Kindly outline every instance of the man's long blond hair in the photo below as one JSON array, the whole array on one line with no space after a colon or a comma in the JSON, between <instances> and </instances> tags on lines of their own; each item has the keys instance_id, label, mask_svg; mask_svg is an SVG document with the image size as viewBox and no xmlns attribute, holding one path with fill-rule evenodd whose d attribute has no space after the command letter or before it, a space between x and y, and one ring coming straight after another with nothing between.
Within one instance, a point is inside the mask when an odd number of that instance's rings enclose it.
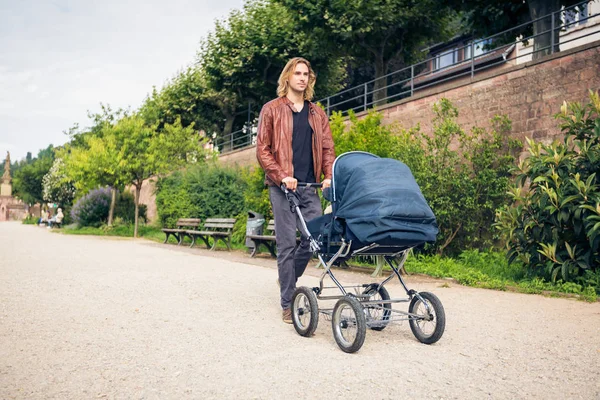
<instances>
[{"instance_id":1,"label":"man's long blond hair","mask_svg":"<svg viewBox=\"0 0 600 400\"><path fill-rule=\"evenodd\" d=\"M281 73L278 82L277 94L280 98L286 96L289 90L289 85L288 80L294 72L297 65L301 63L305 64L308 68L309 72L309 76L308 83L304 92L304 99L310 101L313 99L314 93L314 88L316 81L316 76L311 66L309 61L301 57L295 57L288 61Z\"/></svg>"}]
</instances>

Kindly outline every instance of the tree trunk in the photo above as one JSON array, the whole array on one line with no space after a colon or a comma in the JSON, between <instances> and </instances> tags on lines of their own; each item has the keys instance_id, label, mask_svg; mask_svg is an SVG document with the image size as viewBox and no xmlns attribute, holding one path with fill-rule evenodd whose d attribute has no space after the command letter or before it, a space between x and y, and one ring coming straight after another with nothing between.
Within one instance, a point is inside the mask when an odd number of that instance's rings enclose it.
<instances>
[{"instance_id":1,"label":"tree trunk","mask_svg":"<svg viewBox=\"0 0 600 400\"><path fill-rule=\"evenodd\" d=\"M387 71L387 64L384 60L383 55L377 55L375 62L375 78L373 90L372 100L372 104L368 107L372 107L380 105L385 104L387 95L387 78L383 78Z\"/></svg>"},{"instance_id":2,"label":"tree trunk","mask_svg":"<svg viewBox=\"0 0 600 400\"><path fill-rule=\"evenodd\" d=\"M111 202L109 210L108 221L107 223L110 228L113 224L114 211L116 202L116 189L113 187L111 187Z\"/></svg>"},{"instance_id":3,"label":"tree trunk","mask_svg":"<svg viewBox=\"0 0 600 400\"><path fill-rule=\"evenodd\" d=\"M134 203L135 203L134 224L134 238L138 238L138 224L139 204L139 200L141 189L142 184L140 183L135 185L135 199Z\"/></svg>"},{"instance_id":4,"label":"tree trunk","mask_svg":"<svg viewBox=\"0 0 600 400\"><path fill-rule=\"evenodd\" d=\"M560 14L555 11L560 11L560 0L528 0L530 16L532 20L548 15L548 16L537 21L533 22L534 43L533 48L533 60L539 59L545 56L559 51L559 38ZM554 24L551 22L554 18ZM554 31L551 30L554 26ZM534 36L539 34L541 36Z\"/></svg>"},{"instance_id":5,"label":"tree trunk","mask_svg":"<svg viewBox=\"0 0 600 400\"><path fill-rule=\"evenodd\" d=\"M223 132L223 138L222 136L223 143L220 149L221 153L224 150L232 150L233 146L233 138L231 134L235 118L235 115L228 113L224 113L226 118L224 127Z\"/></svg>"}]
</instances>

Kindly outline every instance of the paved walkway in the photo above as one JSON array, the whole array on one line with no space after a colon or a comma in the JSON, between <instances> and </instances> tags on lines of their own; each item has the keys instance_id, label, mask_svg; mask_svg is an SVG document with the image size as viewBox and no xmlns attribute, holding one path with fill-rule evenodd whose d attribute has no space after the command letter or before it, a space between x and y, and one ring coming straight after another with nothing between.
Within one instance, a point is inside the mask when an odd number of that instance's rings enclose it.
<instances>
[{"instance_id":1,"label":"paved walkway","mask_svg":"<svg viewBox=\"0 0 600 400\"><path fill-rule=\"evenodd\" d=\"M447 321L446 332L438 344L427 346L416 341L407 324L390 326L381 332L369 331L363 348L357 354L346 354L339 350L332 336L330 323L321 318L314 338L299 337L292 327L281 323L274 261L266 259L253 261L243 254L216 253L134 240L61 235L41 228L13 223L0 223L0 399L204 399L208 398L245 399L401 399L564 398L600 399L600 304L467 288L452 284L446 289L439 281L409 278L409 287L436 292L446 308ZM369 282L367 275L343 273L338 276L345 282ZM317 283L316 271L312 267L301 283L311 286ZM402 294L398 285L388 287L393 296Z\"/></svg>"}]
</instances>

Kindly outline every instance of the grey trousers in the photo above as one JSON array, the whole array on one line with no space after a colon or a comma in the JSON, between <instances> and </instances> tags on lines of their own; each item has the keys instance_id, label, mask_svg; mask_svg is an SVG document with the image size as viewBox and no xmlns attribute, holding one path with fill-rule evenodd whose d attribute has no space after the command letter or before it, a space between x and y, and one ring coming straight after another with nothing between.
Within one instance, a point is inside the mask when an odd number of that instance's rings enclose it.
<instances>
[{"instance_id":1,"label":"grey trousers","mask_svg":"<svg viewBox=\"0 0 600 400\"><path fill-rule=\"evenodd\" d=\"M302 232L299 218L296 214L291 212L288 200L282 190L277 187L269 187L270 199L274 216L277 253L277 262L280 286L281 306L284 309L290 308L292 296L296 288L296 283L299 277L303 274L312 255L308 239ZM322 215L321 204L315 188L298 187L296 191L300 199L300 210L306 222ZM301 242L297 245L296 235L297 228L302 234Z\"/></svg>"}]
</instances>

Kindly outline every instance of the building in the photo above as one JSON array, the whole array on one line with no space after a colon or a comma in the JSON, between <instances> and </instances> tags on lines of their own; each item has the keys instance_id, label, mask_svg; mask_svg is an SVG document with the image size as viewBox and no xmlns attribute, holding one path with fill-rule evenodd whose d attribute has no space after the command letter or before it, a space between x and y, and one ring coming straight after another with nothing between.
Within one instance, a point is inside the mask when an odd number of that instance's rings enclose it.
<instances>
[{"instance_id":1,"label":"building","mask_svg":"<svg viewBox=\"0 0 600 400\"><path fill-rule=\"evenodd\" d=\"M416 72L412 81L404 84L405 88L411 85L414 91L426 89L439 84L460 79L471 79L475 74L498 72L496 71L532 61L534 48L534 38L517 38L514 42L500 45L494 44L498 37L505 37L510 34L510 30L502 34L483 39L473 39L467 36L459 36L448 42L435 45L428 49L429 54L426 61L415 66ZM554 31L558 33L558 42L551 51L555 52L568 50L591 43L600 39L600 1L582 3L551 15L555 26Z\"/></svg>"}]
</instances>

